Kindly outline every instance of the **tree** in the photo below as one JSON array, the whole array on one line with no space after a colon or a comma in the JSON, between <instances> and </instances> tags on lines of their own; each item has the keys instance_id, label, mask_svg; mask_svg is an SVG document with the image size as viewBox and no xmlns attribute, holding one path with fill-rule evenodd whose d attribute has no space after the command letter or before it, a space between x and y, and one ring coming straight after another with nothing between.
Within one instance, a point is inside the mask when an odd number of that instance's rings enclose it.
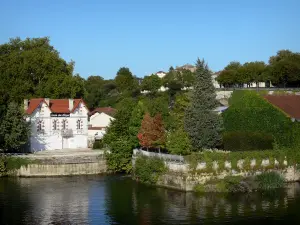
<instances>
[{"instance_id":1,"label":"tree","mask_svg":"<svg viewBox=\"0 0 300 225\"><path fill-rule=\"evenodd\" d=\"M139 141L137 137L138 133L140 129L144 114L145 114L145 107L142 101L139 101L137 105L134 108L132 112L131 117L129 123L129 132L130 138L134 148L139 146Z\"/></svg>"},{"instance_id":2,"label":"tree","mask_svg":"<svg viewBox=\"0 0 300 225\"><path fill-rule=\"evenodd\" d=\"M165 146L166 138L165 132L165 128L163 122L161 114L156 114L153 119L153 124L152 129L153 127L152 135L153 133L152 143L153 147L160 149Z\"/></svg>"},{"instance_id":3,"label":"tree","mask_svg":"<svg viewBox=\"0 0 300 225\"><path fill-rule=\"evenodd\" d=\"M171 154L182 155L188 155L190 152L191 148L191 144L188 136L185 130L181 127L171 132L167 135L166 147L169 153L170 152Z\"/></svg>"},{"instance_id":4,"label":"tree","mask_svg":"<svg viewBox=\"0 0 300 225\"><path fill-rule=\"evenodd\" d=\"M282 50L278 52L276 56L274 56L270 57L269 64L268 68L266 73L269 79L272 83L272 84L285 87L288 86L294 86L298 87L300 84L300 54L298 53L294 53L290 51L286 50Z\"/></svg>"},{"instance_id":5,"label":"tree","mask_svg":"<svg viewBox=\"0 0 300 225\"><path fill-rule=\"evenodd\" d=\"M58 52L50 44L49 38L29 38L22 40L19 38L15 38L4 44L0 45L0 89L9 94L8 95L8 102L13 102L21 103L24 98L38 97L57 98L69 98L81 96L84 92L82 84L78 85L78 78L73 76L74 62L72 61L68 63L60 57ZM74 85L76 86L74 90Z\"/></svg>"},{"instance_id":6,"label":"tree","mask_svg":"<svg viewBox=\"0 0 300 225\"><path fill-rule=\"evenodd\" d=\"M245 63L243 66L243 73L248 79L246 82L244 79L244 83L253 82L255 82L258 89L259 85L259 82L263 82L266 81L265 70L266 70L266 66L264 62L260 61L257 61L253 62Z\"/></svg>"},{"instance_id":7,"label":"tree","mask_svg":"<svg viewBox=\"0 0 300 225\"><path fill-rule=\"evenodd\" d=\"M155 115L153 119L148 112L146 113L143 119L140 130L138 136L140 143L141 147L152 148L157 148L159 149L165 145L166 138L165 133L165 129L163 123L162 118L160 114Z\"/></svg>"},{"instance_id":8,"label":"tree","mask_svg":"<svg viewBox=\"0 0 300 225\"><path fill-rule=\"evenodd\" d=\"M146 113L144 116L144 117L141 124L140 130L137 136L139 140L139 144L143 147L148 148L152 147L152 132L153 120L149 113Z\"/></svg>"},{"instance_id":9,"label":"tree","mask_svg":"<svg viewBox=\"0 0 300 225\"><path fill-rule=\"evenodd\" d=\"M133 89L135 85L135 80L132 74L129 69L130 68L123 67L121 68L120 68L116 75L115 80L118 90L121 92L129 91Z\"/></svg>"},{"instance_id":10,"label":"tree","mask_svg":"<svg viewBox=\"0 0 300 225\"><path fill-rule=\"evenodd\" d=\"M231 62L221 71L219 76L217 77L217 81L222 85L225 87L229 87L233 86L237 84L243 84L245 80L243 78L241 75L242 74L241 71L242 66L239 62L235 61Z\"/></svg>"},{"instance_id":11,"label":"tree","mask_svg":"<svg viewBox=\"0 0 300 225\"><path fill-rule=\"evenodd\" d=\"M217 107L218 103L216 99L215 89L212 82L212 74L204 60L198 59L196 64L195 81L194 87L191 98L191 105L187 108L185 116L185 129L187 132L194 150L201 150L207 148L213 148L219 145L221 140L221 131L222 126L221 119L213 110Z\"/></svg>"},{"instance_id":12,"label":"tree","mask_svg":"<svg viewBox=\"0 0 300 225\"><path fill-rule=\"evenodd\" d=\"M114 172L130 172L131 168L131 162L132 150L135 144L130 137L129 126L132 112L136 103L132 98L125 98L118 104L117 108L117 112L115 115L115 120L112 121L110 126L107 131L107 132L103 138L103 142L110 147L110 154L107 154L108 169Z\"/></svg>"},{"instance_id":13,"label":"tree","mask_svg":"<svg viewBox=\"0 0 300 225\"><path fill-rule=\"evenodd\" d=\"M189 70L185 69L184 68L181 72L182 81L183 83L183 87L187 87L188 88L192 86L193 86L193 85L195 78L194 73Z\"/></svg>"},{"instance_id":14,"label":"tree","mask_svg":"<svg viewBox=\"0 0 300 225\"><path fill-rule=\"evenodd\" d=\"M85 82L85 89L87 90L87 94L85 98L85 101L90 109L93 109L100 106L100 101L105 97L105 93L104 88L105 83L104 79L100 76L89 76Z\"/></svg>"},{"instance_id":15,"label":"tree","mask_svg":"<svg viewBox=\"0 0 300 225\"><path fill-rule=\"evenodd\" d=\"M0 149L2 149L5 151L20 151L25 149L21 148L28 142L30 128L28 123L25 121L23 111L22 113L21 107L17 104L13 102L11 102L8 106L6 113L2 119L0 127L0 139L2 139Z\"/></svg>"},{"instance_id":16,"label":"tree","mask_svg":"<svg viewBox=\"0 0 300 225\"><path fill-rule=\"evenodd\" d=\"M145 76L143 80L141 85L143 90L149 91L151 94L155 94L161 86L162 85L162 81L161 80L157 75L153 74L149 76Z\"/></svg>"}]
</instances>

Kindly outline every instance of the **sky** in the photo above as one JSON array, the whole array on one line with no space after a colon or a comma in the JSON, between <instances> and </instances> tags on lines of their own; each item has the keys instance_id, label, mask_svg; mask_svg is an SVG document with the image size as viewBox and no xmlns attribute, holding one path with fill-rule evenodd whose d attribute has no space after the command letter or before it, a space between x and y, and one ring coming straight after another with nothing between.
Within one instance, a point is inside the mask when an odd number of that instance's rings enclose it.
<instances>
[{"instance_id":1,"label":"sky","mask_svg":"<svg viewBox=\"0 0 300 225\"><path fill-rule=\"evenodd\" d=\"M119 68L124 66L130 68L134 75L141 77L162 70L167 71L170 66L180 66L187 63L194 64L198 57L206 60L210 68L214 71L222 70L230 61L239 61L243 63L249 61L266 61L280 49L287 49L300 52L300 0L169 0L61 0L54 0L48 1L38 0L0 0L0 44L8 42L10 38L19 37L23 39L48 36L53 46L60 52L60 56L67 61L75 60L75 72L85 78L91 75L99 75L107 79L114 78Z\"/></svg>"}]
</instances>

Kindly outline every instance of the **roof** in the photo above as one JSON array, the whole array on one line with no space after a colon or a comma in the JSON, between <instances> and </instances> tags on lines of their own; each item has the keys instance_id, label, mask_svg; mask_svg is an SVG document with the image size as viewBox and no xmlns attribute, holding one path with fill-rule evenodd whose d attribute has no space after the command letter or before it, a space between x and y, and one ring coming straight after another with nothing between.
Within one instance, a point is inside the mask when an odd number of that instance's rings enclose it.
<instances>
[{"instance_id":1,"label":"roof","mask_svg":"<svg viewBox=\"0 0 300 225\"><path fill-rule=\"evenodd\" d=\"M275 106L279 108L292 118L299 119L300 119L300 96L296 95L267 95L263 97L269 102Z\"/></svg>"},{"instance_id":2,"label":"roof","mask_svg":"<svg viewBox=\"0 0 300 225\"><path fill-rule=\"evenodd\" d=\"M163 71L159 71L157 72L156 73L156 74L161 73L167 73Z\"/></svg>"},{"instance_id":3,"label":"roof","mask_svg":"<svg viewBox=\"0 0 300 225\"><path fill-rule=\"evenodd\" d=\"M97 108L92 111L89 115L91 116L97 112L100 113L104 113L110 116L114 116L117 110L113 108L109 107L103 107L101 108Z\"/></svg>"},{"instance_id":4,"label":"roof","mask_svg":"<svg viewBox=\"0 0 300 225\"><path fill-rule=\"evenodd\" d=\"M52 113L72 113L78 106L81 102L85 104L83 100L81 99L73 99L73 106L72 110L69 110L69 99L49 99L49 105L45 99L46 98L39 98L35 99L30 99L29 102L28 108L26 111L27 114L32 114L39 106L42 102L48 105L49 108Z\"/></svg>"}]
</instances>

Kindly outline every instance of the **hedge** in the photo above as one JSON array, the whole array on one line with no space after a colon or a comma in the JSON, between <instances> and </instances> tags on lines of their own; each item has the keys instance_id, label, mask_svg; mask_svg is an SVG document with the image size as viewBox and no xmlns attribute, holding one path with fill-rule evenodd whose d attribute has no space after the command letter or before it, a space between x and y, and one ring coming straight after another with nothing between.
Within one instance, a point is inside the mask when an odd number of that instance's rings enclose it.
<instances>
[{"instance_id":1,"label":"hedge","mask_svg":"<svg viewBox=\"0 0 300 225\"><path fill-rule=\"evenodd\" d=\"M228 132L223 135L223 146L225 150L236 151L262 150L271 149L272 149L274 140L272 135L271 135L264 133L252 132L236 131L234 132Z\"/></svg>"},{"instance_id":2,"label":"hedge","mask_svg":"<svg viewBox=\"0 0 300 225\"><path fill-rule=\"evenodd\" d=\"M285 147L292 147L293 143L296 143L299 138L299 125L293 123L289 117L283 112L279 109L276 108L261 96L253 91L245 91L241 94L239 91L238 94L233 93L232 99L232 104L223 114L225 133L230 132L244 132L261 133L269 135L272 135L275 142L278 146Z\"/></svg>"}]
</instances>

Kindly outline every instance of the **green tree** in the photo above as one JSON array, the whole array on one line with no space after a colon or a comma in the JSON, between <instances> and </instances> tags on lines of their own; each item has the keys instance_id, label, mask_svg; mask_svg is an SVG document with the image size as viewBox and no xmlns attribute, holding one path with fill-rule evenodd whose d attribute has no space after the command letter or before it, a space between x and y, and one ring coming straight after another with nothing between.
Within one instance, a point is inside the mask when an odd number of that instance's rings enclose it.
<instances>
[{"instance_id":1,"label":"green tree","mask_svg":"<svg viewBox=\"0 0 300 225\"><path fill-rule=\"evenodd\" d=\"M247 80L244 80L244 83L253 82L255 82L258 89L259 85L259 82L263 82L267 79L265 75L266 68L266 64L264 62L260 61L257 61L253 62L245 63L243 66L243 75L244 73Z\"/></svg>"},{"instance_id":2,"label":"green tree","mask_svg":"<svg viewBox=\"0 0 300 225\"><path fill-rule=\"evenodd\" d=\"M104 79L100 76L89 76L85 82L85 89L87 90L87 94L85 98L85 101L90 109L93 109L100 106L100 101L105 97L105 93L104 88L105 83Z\"/></svg>"},{"instance_id":3,"label":"green tree","mask_svg":"<svg viewBox=\"0 0 300 225\"><path fill-rule=\"evenodd\" d=\"M215 89L212 82L212 74L204 60L198 59L196 64L195 81L194 87L191 98L191 105L187 108L185 116L185 129L187 132L194 150L201 150L207 148L213 148L219 145L221 140L221 136L222 124L221 119L213 110L217 107L218 103L216 99Z\"/></svg>"},{"instance_id":4,"label":"green tree","mask_svg":"<svg viewBox=\"0 0 300 225\"><path fill-rule=\"evenodd\" d=\"M267 74L269 79L274 85L286 87L287 86L296 86L296 87L300 86L300 54L298 53L294 53L287 50L282 50L278 52L276 56L272 56L269 61L269 65L267 69Z\"/></svg>"},{"instance_id":5,"label":"green tree","mask_svg":"<svg viewBox=\"0 0 300 225\"><path fill-rule=\"evenodd\" d=\"M0 139L2 139L0 149L2 149L5 151L19 151L24 150L23 148L28 141L30 128L28 123L26 122L24 118L24 114L19 105L13 102L11 102L8 106L6 113L2 119L0 126Z\"/></svg>"},{"instance_id":6,"label":"green tree","mask_svg":"<svg viewBox=\"0 0 300 225\"><path fill-rule=\"evenodd\" d=\"M189 138L185 130L181 127L177 128L179 129L174 130L167 135L166 147L169 153L170 152L171 154L182 155L188 155L190 152L192 148L191 145Z\"/></svg>"},{"instance_id":7,"label":"green tree","mask_svg":"<svg viewBox=\"0 0 300 225\"><path fill-rule=\"evenodd\" d=\"M117 87L120 92L124 92L129 91L133 89L135 85L135 80L132 74L129 69L130 68L123 67L121 68L120 68L116 75L115 80Z\"/></svg>"},{"instance_id":8,"label":"green tree","mask_svg":"<svg viewBox=\"0 0 300 225\"><path fill-rule=\"evenodd\" d=\"M132 150L135 144L130 137L129 126L132 113L136 103L132 98L127 98L120 101L117 107L117 112L115 115L115 120L112 121L110 126L107 131L107 132L103 138L103 142L110 147L110 154L107 154L107 161L109 170L116 172L130 172L131 168L131 162Z\"/></svg>"},{"instance_id":9,"label":"green tree","mask_svg":"<svg viewBox=\"0 0 300 225\"><path fill-rule=\"evenodd\" d=\"M145 76L143 80L141 85L143 90L149 91L151 93L149 94L154 94L158 91L162 84L162 81L157 75L153 74L149 76Z\"/></svg>"},{"instance_id":10,"label":"green tree","mask_svg":"<svg viewBox=\"0 0 300 225\"><path fill-rule=\"evenodd\" d=\"M144 114L145 114L145 107L142 101L139 101L137 105L134 108L132 112L129 124L129 130L130 138L134 148L139 146L139 141L137 136L140 129Z\"/></svg>"}]
</instances>

